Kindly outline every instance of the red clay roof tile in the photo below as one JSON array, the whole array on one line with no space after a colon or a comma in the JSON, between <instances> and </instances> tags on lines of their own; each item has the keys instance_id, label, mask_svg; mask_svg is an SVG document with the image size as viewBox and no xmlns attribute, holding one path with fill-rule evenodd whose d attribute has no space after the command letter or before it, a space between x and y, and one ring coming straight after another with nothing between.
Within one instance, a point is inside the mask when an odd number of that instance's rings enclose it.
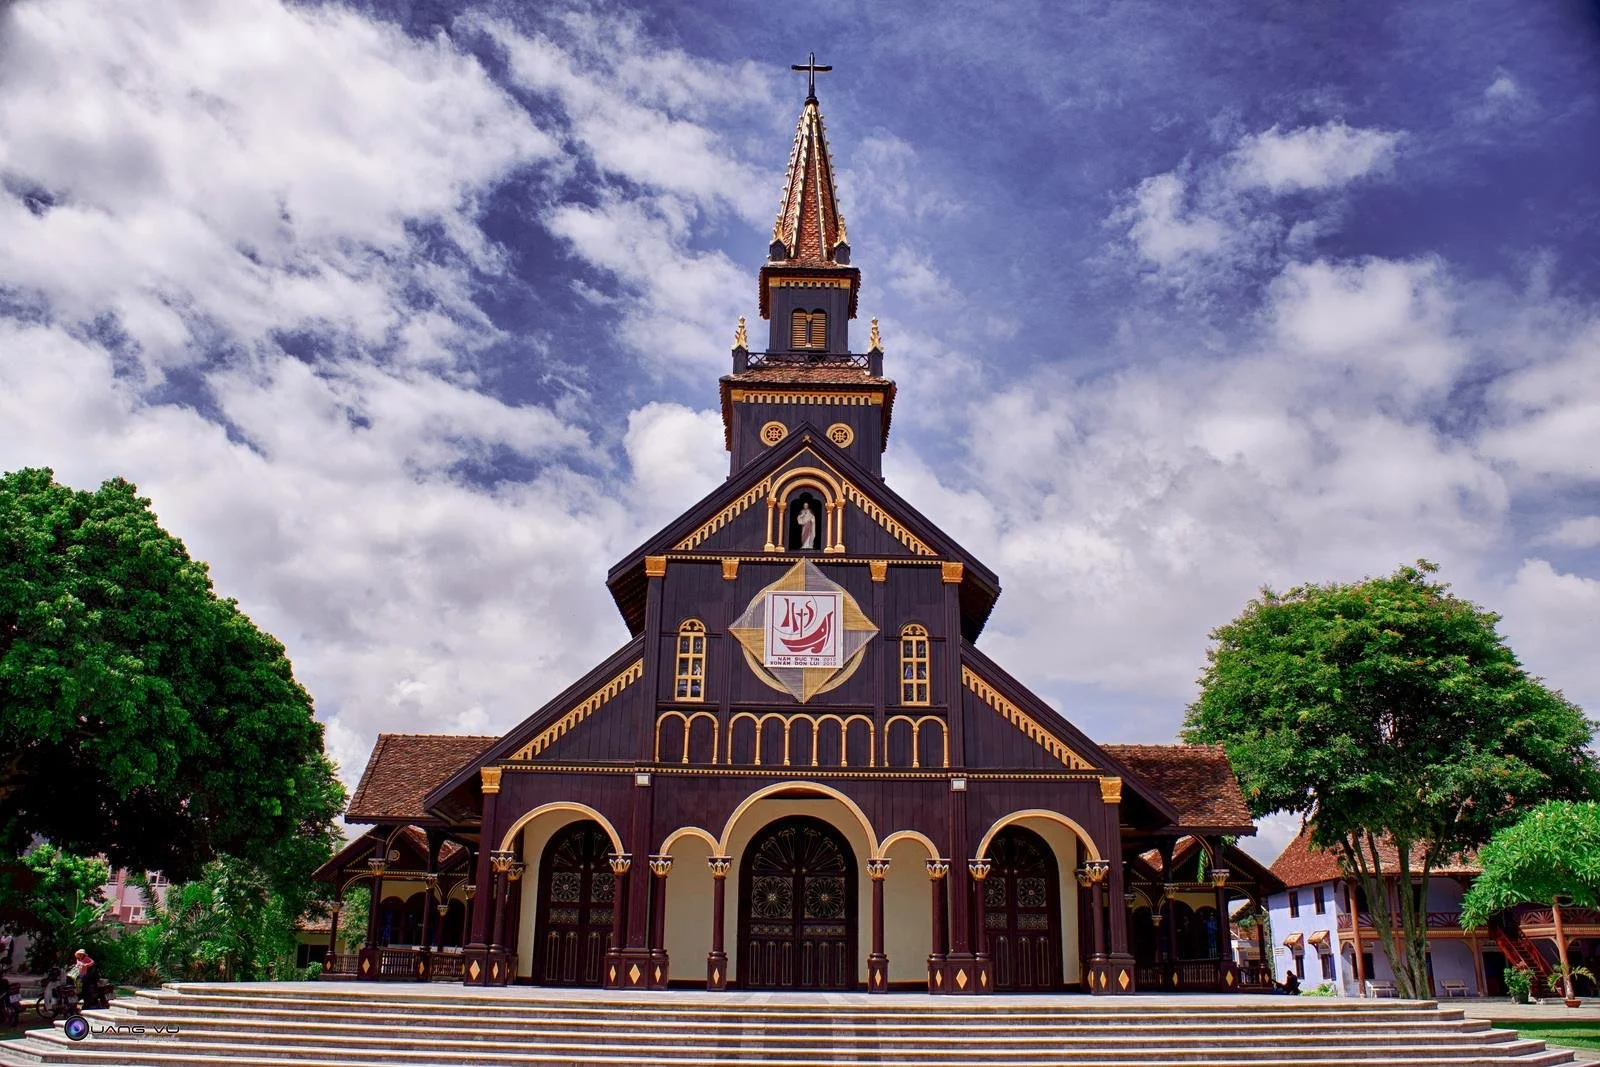
<instances>
[{"instance_id":1,"label":"red clay roof tile","mask_svg":"<svg viewBox=\"0 0 1600 1067\"><path fill-rule=\"evenodd\" d=\"M500 738L491 736L380 734L363 775L349 804L345 820L352 822L422 819L429 817L422 807L423 797Z\"/></svg>"}]
</instances>

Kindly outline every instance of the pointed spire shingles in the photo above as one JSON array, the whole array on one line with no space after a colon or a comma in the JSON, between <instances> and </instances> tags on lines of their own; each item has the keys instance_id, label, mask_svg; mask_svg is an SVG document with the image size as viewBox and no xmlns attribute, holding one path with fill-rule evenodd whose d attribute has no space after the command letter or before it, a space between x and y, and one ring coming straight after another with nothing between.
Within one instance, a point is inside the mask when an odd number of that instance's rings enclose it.
<instances>
[{"instance_id":1,"label":"pointed spire shingles","mask_svg":"<svg viewBox=\"0 0 1600 1067\"><path fill-rule=\"evenodd\" d=\"M787 172L784 196L773 232L774 260L785 260L798 264L823 266L836 264L839 248L847 245L845 222L838 209L831 163L822 117L816 98L806 100L800 116ZM785 255L776 255L780 244Z\"/></svg>"}]
</instances>

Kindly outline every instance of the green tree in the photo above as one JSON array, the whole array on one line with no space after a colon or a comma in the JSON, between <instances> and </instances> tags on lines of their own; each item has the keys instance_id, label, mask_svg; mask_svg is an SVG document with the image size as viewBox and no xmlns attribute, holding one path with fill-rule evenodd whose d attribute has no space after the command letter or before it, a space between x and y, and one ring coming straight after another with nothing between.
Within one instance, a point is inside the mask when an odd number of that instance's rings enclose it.
<instances>
[{"instance_id":1,"label":"green tree","mask_svg":"<svg viewBox=\"0 0 1600 1067\"><path fill-rule=\"evenodd\" d=\"M290 894L306 892L307 876L330 852L343 793L323 752L322 726L314 720L310 696L295 680L281 645L213 591L206 567L164 530L134 486L118 478L89 493L58 485L48 470L31 469L0 476L0 730L8 742L0 758L0 847L14 855L35 834L76 852L107 855L115 866L163 871L175 881L193 877L213 856L228 853L269 868Z\"/></svg>"},{"instance_id":2,"label":"green tree","mask_svg":"<svg viewBox=\"0 0 1600 1067\"><path fill-rule=\"evenodd\" d=\"M1593 728L1580 709L1527 674L1495 630L1498 617L1455 595L1432 577L1437 567L1425 562L1353 584L1306 585L1281 594L1266 589L1236 620L1215 630L1199 698L1187 711L1186 739L1225 745L1255 815L1294 811L1307 821L1314 847L1334 850L1366 889L1374 926L1404 996L1426 996L1426 896L1431 873L1441 861L1484 844L1492 834L1539 800L1591 796L1597 777L1589 745ZM1384 889L1388 877L1420 892L1400 892L1397 916ZM1397 860L1386 869L1385 844Z\"/></svg>"},{"instance_id":3,"label":"green tree","mask_svg":"<svg viewBox=\"0 0 1600 1067\"><path fill-rule=\"evenodd\" d=\"M46 842L31 849L23 858L23 865L33 874L32 883L19 909L27 916L25 927L33 936L27 963L31 970L41 971L52 965L63 965L76 948L85 948L98 959L100 948L112 935L105 920L110 904L103 898L103 888L112 874L106 861L69 854Z\"/></svg>"},{"instance_id":4,"label":"green tree","mask_svg":"<svg viewBox=\"0 0 1600 1067\"><path fill-rule=\"evenodd\" d=\"M1565 997L1573 997L1572 974L1565 937L1560 934L1562 904L1590 907L1600 906L1600 802L1554 802L1536 807L1511 826L1498 831L1478 855L1482 871L1463 900L1461 918L1464 928L1482 927L1493 913L1523 903L1550 904L1558 932L1557 941Z\"/></svg>"},{"instance_id":5,"label":"green tree","mask_svg":"<svg viewBox=\"0 0 1600 1067\"><path fill-rule=\"evenodd\" d=\"M151 921L127 936L139 942L139 961L143 980L280 980L296 977L295 913L262 869L241 860L225 857L207 864L198 879L169 886L164 905L147 883L144 888Z\"/></svg>"},{"instance_id":6,"label":"green tree","mask_svg":"<svg viewBox=\"0 0 1600 1067\"><path fill-rule=\"evenodd\" d=\"M369 920L371 891L365 887L354 887L344 895L339 919L338 940L341 951L351 953L365 944Z\"/></svg>"}]
</instances>

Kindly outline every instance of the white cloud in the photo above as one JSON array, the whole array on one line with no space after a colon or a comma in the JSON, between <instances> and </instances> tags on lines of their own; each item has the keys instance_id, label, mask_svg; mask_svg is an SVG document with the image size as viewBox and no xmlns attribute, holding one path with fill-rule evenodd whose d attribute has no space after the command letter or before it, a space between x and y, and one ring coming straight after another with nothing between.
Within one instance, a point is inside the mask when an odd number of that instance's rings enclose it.
<instances>
[{"instance_id":1,"label":"white cloud","mask_svg":"<svg viewBox=\"0 0 1600 1067\"><path fill-rule=\"evenodd\" d=\"M1538 543L1581 549L1600 546L1600 516L1585 516L1565 520L1554 529L1538 538Z\"/></svg>"},{"instance_id":2,"label":"white cloud","mask_svg":"<svg viewBox=\"0 0 1600 1067\"><path fill-rule=\"evenodd\" d=\"M727 477L729 460L724 445L721 413L709 410L695 411L678 404L651 403L629 414L624 443L637 489L633 499L651 506L651 513L637 517L643 524L665 524Z\"/></svg>"},{"instance_id":3,"label":"white cloud","mask_svg":"<svg viewBox=\"0 0 1600 1067\"><path fill-rule=\"evenodd\" d=\"M1281 133L1277 126L1243 139L1233 155L1229 180L1239 189L1262 188L1277 193L1327 189L1346 185L1361 178L1391 172L1400 135L1391 131L1351 127L1338 121Z\"/></svg>"},{"instance_id":4,"label":"white cloud","mask_svg":"<svg viewBox=\"0 0 1600 1067\"><path fill-rule=\"evenodd\" d=\"M1600 719L1600 662L1594 655L1596 635L1600 633L1600 579L1558 571L1547 560L1532 558L1524 560L1506 592L1502 630L1528 669L1584 707L1592 718Z\"/></svg>"},{"instance_id":5,"label":"white cloud","mask_svg":"<svg viewBox=\"0 0 1600 1067\"><path fill-rule=\"evenodd\" d=\"M1222 250L1227 240L1227 231L1220 220L1192 211L1186 203L1188 194L1184 178L1176 171L1145 179L1134 192L1132 206L1118 218L1127 221L1129 234L1139 254L1158 268L1172 269L1189 260L1210 256Z\"/></svg>"}]
</instances>

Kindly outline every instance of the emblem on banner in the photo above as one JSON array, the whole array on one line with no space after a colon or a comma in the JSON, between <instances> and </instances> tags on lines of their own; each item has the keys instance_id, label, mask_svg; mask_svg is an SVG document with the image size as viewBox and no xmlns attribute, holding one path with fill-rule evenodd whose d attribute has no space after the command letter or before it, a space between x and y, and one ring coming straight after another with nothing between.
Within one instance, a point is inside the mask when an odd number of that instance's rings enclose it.
<instances>
[{"instance_id":1,"label":"emblem on banner","mask_svg":"<svg viewBox=\"0 0 1600 1067\"><path fill-rule=\"evenodd\" d=\"M729 631L739 641L751 669L770 687L789 693L802 703L845 682L856 670L877 627L868 619L848 591L825 576L812 562L800 561L778 580L759 592Z\"/></svg>"}]
</instances>

